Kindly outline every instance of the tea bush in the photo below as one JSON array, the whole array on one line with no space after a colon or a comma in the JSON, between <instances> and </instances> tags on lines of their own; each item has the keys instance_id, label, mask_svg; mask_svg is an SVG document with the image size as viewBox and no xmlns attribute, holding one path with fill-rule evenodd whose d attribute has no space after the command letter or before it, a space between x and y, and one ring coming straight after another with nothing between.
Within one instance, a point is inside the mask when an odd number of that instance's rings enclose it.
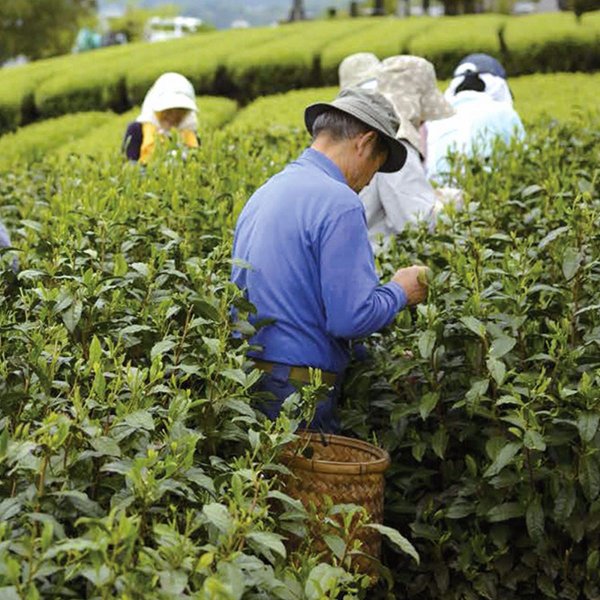
<instances>
[{"instance_id":1,"label":"tea bush","mask_svg":"<svg viewBox=\"0 0 600 600\"><path fill-rule=\"evenodd\" d=\"M503 54L508 72L531 73L543 73L551 71L592 71L600 69L600 24L597 13L585 14L579 23L573 18L564 20L560 14L550 13L508 20L503 34L504 48Z\"/></svg>"},{"instance_id":2,"label":"tea bush","mask_svg":"<svg viewBox=\"0 0 600 600\"><path fill-rule=\"evenodd\" d=\"M349 371L343 405L344 432L385 445L394 460L387 478L386 524L398 528L419 550L420 564L408 539L389 533L408 555L386 546L384 563L388 568L373 590L352 568L334 513L343 510L350 528L353 507L330 508L329 517L320 522L284 493L279 455L298 423L287 414L270 424L255 410L251 386L259 375L246 361L249 306L229 282L231 235L238 212L254 190L300 152L307 141L299 105L335 94L334 87L263 99L245 110L228 126L205 131L202 147L183 163L169 147L145 170L104 153L87 157L89 137L56 148L57 155L0 168L0 218L11 229L15 250L2 250L0 260L0 598L305 598L534 599L598 597L600 365L599 115L569 114L569 122L531 121L526 144L497 149L491 162L456 161L455 178L466 194L465 210L444 212L435 231L408 229L377 261L384 278L400 265L420 261L433 268L428 304L402 314L387 330L367 341L370 358ZM203 116L214 106L216 126L228 121L236 107L232 102L199 98ZM125 116L101 115L97 138L121 137ZM331 526L331 565L315 550L314 531ZM292 533L304 540L294 552L283 543ZM12 271L12 252L18 253L20 271Z\"/></svg>"},{"instance_id":3,"label":"tea bush","mask_svg":"<svg viewBox=\"0 0 600 600\"><path fill-rule=\"evenodd\" d=\"M288 136L248 139L215 133L185 165L175 160L170 147L149 167L72 157L4 172L0 179L1 217L11 229L19 254L20 272L3 263L0 279L0 595L4 598L283 598L364 597L368 579L350 570L350 553L344 550L328 565L310 549L316 524L298 502L286 496L276 475L286 471L276 458L299 423L284 416L276 423L268 423L252 408L249 390L260 372L247 368L247 343L238 334L252 331L246 317L250 308L229 280L231 238L238 192L245 196L299 149L300 139ZM335 513L354 513L351 507L332 508L330 543L338 552L345 542L337 535ZM305 541L290 552L282 542L293 533ZM233 306L239 316L234 325L230 318Z\"/></svg>"},{"instance_id":4,"label":"tea bush","mask_svg":"<svg viewBox=\"0 0 600 600\"><path fill-rule=\"evenodd\" d=\"M0 138L0 166L6 167L20 161L33 162L51 154L65 156L71 153L83 154L95 157L119 154L122 140L128 123L135 119L139 113L139 107L120 115L109 113L90 112L64 116L31 125ZM216 97L199 97L197 101L199 108L199 132L202 137L204 131L221 127L232 119L237 110L237 104L232 100Z\"/></svg>"},{"instance_id":5,"label":"tea bush","mask_svg":"<svg viewBox=\"0 0 600 600\"><path fill-rule=\"evenodd\" d=\"M0 166L5 168L17 162L31 162L42 159L46 155L54 151L61 146L70 142L112 121L114 117L112 113L98 112L88 112L79 114L60 117L30 125L0 138Z\"/></svg>"},{"instance_id":6,"label":"tea bush","mask_svg":"<svg viewBox=\"0 0 600 600\"><path fill-rule=\"evenodd\" d=\"M223 65L230 56L236 54L242 47L246 51L250 51L256 46L268 43L282 34L275 28L253 28L245 30L230 30L223 32L215 32L181 40L181 45L177 49L167 46L160 55L150 62L137 60L134 56L128 63L127 74L127 85L129 98L134 102L140 103L149 87L161 73L174 70L182 73L190 79L198 93L215 94L225 94L229 91L230 85L224 73Z\"/></svg>"},{"instance_id":7,"label":"tea bush","mask_svg":"<svg viewBox=\"0 0 600 600\"><path fill-rule=\"evenodd\" d=\"M322 84L321 56L323 49L338 40L361 39L364 30L369 30L370 24L361 18L352 20L322 21L313 23L308 36L304 23L287 25L285 36L281 35L269 42L257 46L242 54L235 54L225 62L225 70L237 95L247 98L254 98L264 94L271 94L295 88L317 86Z\"/></svg>"},{"instance_id":8,"label":"tea bush","mask_svg":"<svg viewBox=\"0 0 600 600\"><path fill-rule=\"evenodd\" d=\"M562 121L575 119L579 110L585 112L595 105L600 84L600 74L564 74L536 75L511 78L509 82L515 97L515 108L526 123L535 123L542 116ZM261 130L265 128L284 129L293 124L296 128L303 129L303 110L309 103L332 100L338 92L339 87L327 87L301 90L260 98L238 112L231 125L232 128L245 128ZM443 90L447 86L447 82L439 81L439 87Z\"/></svg>"},{"instance_id":9,"label":"tea bush","mask_svg":"<svg viewBox=\"0 0 600 600\"><path fill-rule=\"evenodd\" d=\"M435 24L433 19L416 17L405 20L389 17L377 17L369 19L367 26L361 31L360 35L346 36L341 39L333 41L326 46L321 54L321 65L323 82L330 85L338 83L338 66L345 57L357 52L372 52L381 59L393 55L407 53L410 41L414 37L429 30Z\"/></svg>"},{"instance_id":10,"label":"tea bush","mask_svg":"<svg viewBox=\"0 0 600 600\"><path fill-rule=\"evenodd\" d=\"M63 156L73 153L97 157L117 154L127 123L137 117L138 109L133 109L124 114L115 116L111 113L81 113L27 126L15 133L0 138L0 164L5 166L19 160L30 161L48 154ZM199 116L201 137L205 130L226 126L228 131L237 132L243 130L285 132L291 127L303 131L303 110L310 103L334 98L338 90L337 86L326 88L311 88L260 98L238 112L236 103L231 100L215 97L202 97L198 99L200 109ZM525 123L532 123L542 116L560 120L575 120L579 111L585 113L587 107L594 105L600 80L599 75L569 74L536 75L514 78L509 82L515 95L515 105ZM446 82L440 82L440 88L444 89Z\"/></svg>"},{"instance_id":11,"label":"tea bush","mask_svg":"<svg viewBox=\"0 0 600 600\"><path fill-rule=\"evenodd\" d=\"M247 103L258 95L279 92L294 88L336 83L338 65L346 55L359 51L372 51L382 58L404 52L422 53L435 63L441 76L448 76L457 60L466 52L487 51L503 58L511 75L542 71L580 70L590 71L598 69L600 53L598 31L599 12L584 14L579 24L571 14L536 15L528 17L508 17L493 15L454 17L436 19L422 18L400 19L392 18L344 19L312 22L269 28L204 33L159 44L138 43L37 62L20 67L0 70L0 134L35 120L83 110L126 110L139 103L154 80L164 71L179 71L190 78L199 94L227 95Z\"/></svg>"},{"instance_id":12,"label":"tea bush","mask_svg":"<svg viewBox=\"0 0 600 600\"><path fill-rule=\"evenodd\" d=\"M429 300L370 342L370 359L358 365L348 386L344 424L360 438L376 437L393 455L386 496L387 521L404 530L409 527L422 560L419 567L396 562L396 598L495 599L598 598L600 591L598 569L600 534L600 259L599 116L567 125L548 125L528 134L527 145L498 150L492 167L475 160L463 162L455 182L467 191L466 209L456 215L451 209L431 234L426 228L404 232L379 265L389 276L397 265L419 261L433 269Z\"/></svg>"},{"instance_id":13,"label":"tea bush","mask_svg":"<svg viewBox=\"0 0 600 600\"><path fill-rule=\"evenodd\" d=\"M139 108L135 108L122 115L112 117L106 125L88 132L85 136L78 138L67 144L62 145L53 153L63 157L71 153L84 154L93 157L105 157L120 153L120 144L123 138L127 125L139 115ZM219 128L228 123L237 112L237 104L232 100L224 98L203 96L196 99L199 108L198 117L199 126L198 130L201 141L207 131Z\"/></svg>"},{"instance_id":14,"label":"tea bush","mask_svg":"<svg viewBox=\"0 0 600 600\"><path fill-rule=\"evenodd\" d=\"M486 14L488 15L466 16L459 21L450 20L443 22L437 21L430 27L410 41L408 48L409 53L424 57L433 62L439 77L450 77L459 61L467 54L475 52L483 52L501 59L501 49L498 33L505 24L507 17L502 15ZM513 73L520 73L520 70L514 70ZM464 35L467 30L469 35Z\"/></svg>"}]
</instances>

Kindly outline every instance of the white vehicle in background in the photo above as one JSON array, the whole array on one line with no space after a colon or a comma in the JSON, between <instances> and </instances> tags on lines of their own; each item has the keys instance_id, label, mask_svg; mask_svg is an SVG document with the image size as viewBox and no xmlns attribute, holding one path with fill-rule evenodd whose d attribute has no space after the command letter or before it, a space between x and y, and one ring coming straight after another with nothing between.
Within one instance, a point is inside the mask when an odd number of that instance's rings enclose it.
<instances>
[{"instance_id":1,"label":"white vehicle in background","mask_svg":"<svg viewBox=\"0 0 600 600\"><path fill-rule=\"evenodd\" d=\"M152 42L168 40L180 38L197 32L203 24L202 20L197 18L180 16L169 18L153 17L147 22L145 36L148 41Z\"/></svg>"}]
</instances>

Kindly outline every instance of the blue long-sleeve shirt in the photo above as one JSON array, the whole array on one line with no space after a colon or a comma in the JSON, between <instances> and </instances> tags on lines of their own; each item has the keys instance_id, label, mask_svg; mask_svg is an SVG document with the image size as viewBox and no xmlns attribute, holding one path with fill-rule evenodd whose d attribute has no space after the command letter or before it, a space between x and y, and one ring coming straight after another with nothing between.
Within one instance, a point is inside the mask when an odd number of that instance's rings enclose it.
<instances>
[{"instance_id":1,"label":"blue long-sleeve shirt","mask_svg":"<svg viewBox=\"0 0 600 600\"><path fill-rule=\"evenodd\" d=\"M366 336L386 326L406 304L406 296L402 287L393 281L381 286L375 270L372 251L369 243L363 206L358 196L348 185L340 169L322 153L309 148L295 161L257 190L245 206L238 220L234 240L233 257L249 264L250 268L233 267L232 279L247 295L258 311L255 320L274 319L273 323L262 327L251 341L264 349L256 355L265 360L292 365L309 366L335 372L343 371L349 359L349 340Z\"/></svg>"}]
</instances>

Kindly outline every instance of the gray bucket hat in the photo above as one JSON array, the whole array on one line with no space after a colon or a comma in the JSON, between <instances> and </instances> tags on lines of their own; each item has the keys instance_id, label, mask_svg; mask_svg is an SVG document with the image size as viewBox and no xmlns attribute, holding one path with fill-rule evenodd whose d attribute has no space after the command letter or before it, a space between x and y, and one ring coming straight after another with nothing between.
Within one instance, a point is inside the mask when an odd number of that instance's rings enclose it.
<instances>
[{"instance_id":1,"label":"gray bucket hat","mask_svg":"<svg viewBox=\"0 0 600 600\"><path fill-rule=\"evenodd\" d=\"M305 126L312 136L313 125L318 116L332 109L336 109L352 116L379 133L388 147L388 158L379 170L381 172L394 172L400 170L406 161L407 152L405 147L396 137L400 123L393 106L384 96L377 92L358 88L348 88L341 91L337 97L330 103L316 103L308 106L305 111Z\"/></svg>"}]
</instances>

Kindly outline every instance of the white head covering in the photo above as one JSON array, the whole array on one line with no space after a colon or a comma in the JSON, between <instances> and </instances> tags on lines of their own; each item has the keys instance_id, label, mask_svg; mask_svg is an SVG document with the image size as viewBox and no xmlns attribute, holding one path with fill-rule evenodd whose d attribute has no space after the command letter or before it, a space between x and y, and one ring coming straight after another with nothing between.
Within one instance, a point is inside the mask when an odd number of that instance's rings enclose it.
<instances>
[{"instance_id":1,"label":"white head covering","mask_svg":"<svg viewBox=\"0 0 600 600\"><path fill-rule=\"evenodd\" d=\"M401 55L385 59L381 64L377 78L378 90L392 102L400 118L400 126L397 137L408 141L422 154L424 154L419 128L422 122L447 118L455 114L454 109L444 97L437 87L436 75L433 64L421 57L408 55Z\"/></svg>"},{"instance_id":2,"label":"white head covering","mask_svg":"<svg viewBox=\"0 0 600 600\"><path fill-rule=\"evenodd\" d=\"M161 126L156 116L156 112L174 108L182 108L190 111L177 128L196 131L198 126L196 113L198 109L196 104L194 88L190 81L179 73L170 72L162 75L157 79L147 93L142 104L141 112L135 121L155 124L156 128Z\"/></svg>"},{"instance_id":3,"label":"white head covering","mask_svg":"<svg viewBox=\"0 0 600 600\"><path fill-rule=\"evenodd\" d=\"M371 53L362 52L350 55L341 62L338 69L340 88L343 89L356 86L365 89L376 89L377 85L377 74L381 63L377 57Z\"/></svg>"},{"instance_id":4,"label":"white head covering","mask_svg":"<svg viewBox=\"0 0 600 600\"><path fill-rule=\"evenodd\" d=\"M495 101L507 103L511 106L513 105L513 99L507 82L505 78L489 73L478 73L478 67L473 63L466 62L459 65L455 71L454 76L449 85L444 95L450 101L456 94L456 90L463 82L467 73L477 73L479 78L483 81L485 88L482 92Z\"/></svg>"}]
</instances>

